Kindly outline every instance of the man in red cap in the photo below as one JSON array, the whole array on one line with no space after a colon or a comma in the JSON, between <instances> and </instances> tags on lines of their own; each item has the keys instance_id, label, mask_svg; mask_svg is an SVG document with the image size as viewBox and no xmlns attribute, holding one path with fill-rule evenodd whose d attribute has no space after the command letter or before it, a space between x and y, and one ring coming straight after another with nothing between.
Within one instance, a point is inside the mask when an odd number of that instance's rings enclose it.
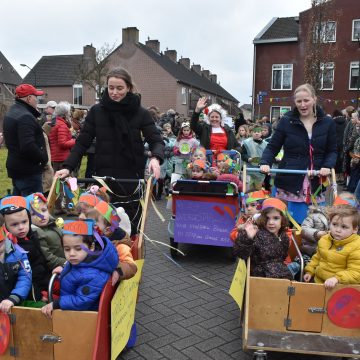
<instances>
[{"instance_id":1,"label":"man in red cap","mask_svg":"<svg viewBox=\"0 0 360 360\"><path fill-rule=\"evenodd\" d=\"M5 143L8 149L8 155L6 164L8 175L12 179L13 187L13 195L25 196L37 192L42 192L42 171L48 160L44 137L42 129L37 119L41 115L37 109L37 96L44 95L43 91L37 89L29 84L20 84L15 91L15 103L9 110L5 116L4 121L3 128Z\"/></svg>"}]
</instances>

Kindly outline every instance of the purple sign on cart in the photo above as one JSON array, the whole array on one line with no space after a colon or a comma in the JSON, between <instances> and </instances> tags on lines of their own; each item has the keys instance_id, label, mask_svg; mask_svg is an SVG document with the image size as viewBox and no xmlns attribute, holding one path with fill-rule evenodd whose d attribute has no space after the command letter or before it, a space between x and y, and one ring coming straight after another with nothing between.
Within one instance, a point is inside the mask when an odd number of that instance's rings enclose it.
<instances>
[{"instance_id":1,"label":"purple sign on cart","mask_svg":"<svg viewBox=\"0 0 360 360\"><path fill-rule=\"evenodd\" d=\"M218 202L208 202L185 200L176 200L176 214L174 230L174 238L175 242L182 243L198 244L218 246L229 247L234 246L229 237L229 235L235 224L236 213L236 209L235 205L230 205Z\"/></svg>"}]
</instances>

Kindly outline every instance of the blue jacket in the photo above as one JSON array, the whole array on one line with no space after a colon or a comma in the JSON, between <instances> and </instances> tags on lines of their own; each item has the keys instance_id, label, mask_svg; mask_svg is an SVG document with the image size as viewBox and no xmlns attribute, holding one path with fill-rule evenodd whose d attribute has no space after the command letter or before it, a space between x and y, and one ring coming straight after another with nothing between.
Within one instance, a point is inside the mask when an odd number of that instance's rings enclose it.
<instances>
[{"instance_id":1,"label":"blue jacket","mask_svg":"<svg viewBox=\"0 0 360 360\"><path fill-rule=\"evenodd\" d=\"M299 114L296 108L285 115L280 121L268 144L263 153L260 165L268 165L271 167L276 156L283 146L284 155L279 165L279 169L284 169L305 170L310 168L310 143L313 148L313 160L314 170L320 170L320 168L334 168L336 163L337 156L336 125L332 118L326 116L320 107L317 107L317 121L313 124L311 141L309 141L308 134L303 124L299 118ZM281 174L277 174L275 181L275 186L295 194L299 194L302 186L305 175ZM312 192L316 191L319 185L319 177L314 177L311 181Z\"/></svg>"},{"instance_id":2,"label":"blue jacket","mask_svg":"<svg viewBox=\"0 0 360 360\"><path fill-rule=\"evenodd\" d=\"M16 305L27 298L32 285L32 276L31 269L26 252L21 252L13 245L9 239L5 239L5 262L0 264L0 301L7 299L11 301Z\"/></svg>"},{"instance_id":3,"label":"blue jacket","mask_svg":"<svg viewBox=\"0 0 360 360\"><path fill-rule=\"evenodd\" d=\"M89 255L84 261L77 265L71 265L68 261L64 269L61 274L60 281L60 297L59 302L54 302L54 308L60 308L64 310L84 310L97 311L101 293L106 283L109 279L113 271L117 268L119 260L117 251L113 244L105 237L102 237L105 247L101 254L97 256Z\"/></svg>"}]
</instances>

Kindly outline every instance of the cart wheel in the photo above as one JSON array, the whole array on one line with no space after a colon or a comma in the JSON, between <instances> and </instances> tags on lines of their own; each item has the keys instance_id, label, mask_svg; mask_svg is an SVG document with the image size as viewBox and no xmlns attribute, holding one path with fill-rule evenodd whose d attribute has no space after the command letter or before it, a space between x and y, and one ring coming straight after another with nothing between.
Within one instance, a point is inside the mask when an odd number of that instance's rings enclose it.
<instances>
[{"instance_id":1,"label":"cart wheel","mask_svg":"<svg viewBox=\"0 0 360 360\"><path fill-rule=\"evenodd\" d=\"M265 351L261 350L258 350L254 352L253 356L253 360L266 360L267 358L267 353Z\"/></svg>"},{"instance_id":2,"label":"cart wheel","mask_svg":"<svg viewBox=\"0 0 360 360\"><path fill-rule=\"evenodd\" d=\"M178 243L173 240L175 239L170 237L170 245L172 248L170 248L170 254L172 258L176 258L178 254L179 253L175 250L176 249L178 249ZM174 250L173 248L174 248L176 248Z\"/></svg>"}]
</instances>

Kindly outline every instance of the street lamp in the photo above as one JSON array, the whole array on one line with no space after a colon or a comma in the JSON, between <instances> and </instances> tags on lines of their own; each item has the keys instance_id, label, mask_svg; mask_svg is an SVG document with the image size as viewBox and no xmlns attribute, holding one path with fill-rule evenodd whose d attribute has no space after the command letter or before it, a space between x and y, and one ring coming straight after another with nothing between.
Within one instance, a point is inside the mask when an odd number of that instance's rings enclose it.
<instances>
[{"instance_id":1,"label":"street lamp","mask_svg":"<svg viewBox=\"0 0 360 360\"><path fill-rule=\"evenodd\" d=\"M34 68L32 68L26 64L20 64L20 66L25 67L27 67L30 71L31 72L34 74L34 86L36 89L37 84L36 73L33 69Z\"/></svg>"}]
</instances>

